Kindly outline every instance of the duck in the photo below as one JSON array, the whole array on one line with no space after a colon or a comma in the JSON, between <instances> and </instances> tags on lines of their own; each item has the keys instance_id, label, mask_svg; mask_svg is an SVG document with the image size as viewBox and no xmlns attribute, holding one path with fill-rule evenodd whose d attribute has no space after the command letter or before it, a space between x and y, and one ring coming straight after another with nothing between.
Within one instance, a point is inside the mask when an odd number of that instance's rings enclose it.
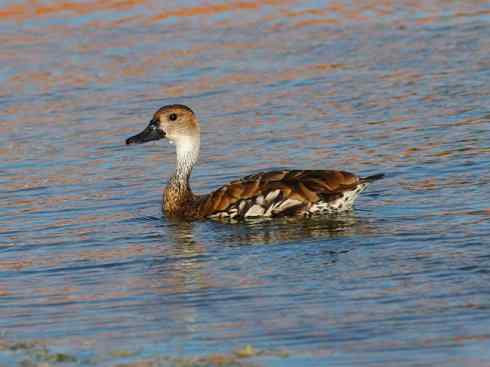
<instances>
[{"instance_id":1,"label":"duck","mask_svg":"<svg viewBox=\"0 0 490 367\"><path fill-rule=\"evenodd\" d=\"M200 125L195 113L188 106L180 104L164 105L156 111L148 125L144 130L126 140L127 145L144 143L163 139L167 139L176 146L176 170L168 181L163 194L162 210L166 217L189 221L205 219L220 219L243 220L254 218L299 217L310 217L320 215L330 215L350 211L356 198L371 183L384 177L383 173L363 177L341 170L276 170L252 174L230 182L207 194L200 195L194 194L190 186L191 172L198 160L200 147Z\"/></svg>"}]
</instances>

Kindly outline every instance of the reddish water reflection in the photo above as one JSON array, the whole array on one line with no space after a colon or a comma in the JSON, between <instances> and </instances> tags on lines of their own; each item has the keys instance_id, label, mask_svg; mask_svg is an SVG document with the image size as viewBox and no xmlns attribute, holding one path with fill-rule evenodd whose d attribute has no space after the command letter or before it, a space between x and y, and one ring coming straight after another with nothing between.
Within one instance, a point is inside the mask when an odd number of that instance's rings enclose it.
<instances>
[{"instance_id":1,"label":"reddish water reflection","mask_svg":"<svg viewBox=\"0 0 490 367\"><path fill-rule=\"evenodd\" d=\"M263 351L288 349L288 359L275 354L251 360L258 365L439 365L488 365L488 280L489 184L490 136L488 106L490 8L486 2L408 1L167 1L119 1L0 1L0 327L6 340L39 340L72 353L83 363L124 363L161 355L188 356L229 352L248 343ZM161 105L176 102L191 105L203 121L202 157L192 179L195 191L207 191L228 180L258 170L278 167L341 168L365 174L386 170L389 177L366 194L353 215L333 221L259 223L233 226L217 223L175 224L160 217L161 190L174 165L173 147L163 143L127 149L123 139L146 124L152 112ZM24 358L5 350L0 339L0 363L11 364ZM132 347L136 352L126 359L107 351Z\"/></svg>"}]
</instances>

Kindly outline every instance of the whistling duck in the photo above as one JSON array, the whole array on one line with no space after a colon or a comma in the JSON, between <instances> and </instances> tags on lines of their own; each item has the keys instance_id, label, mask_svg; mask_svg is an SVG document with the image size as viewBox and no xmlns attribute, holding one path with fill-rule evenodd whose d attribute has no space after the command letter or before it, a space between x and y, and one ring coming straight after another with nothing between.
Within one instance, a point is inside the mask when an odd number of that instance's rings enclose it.
<instances>
[{"instance_id":1,"label":"whistling duck","mask_svg":"<svg viewBox=\"0 0 490 367\"><path fill-rule=\"evenodd\" d=\"M127 139L125 144L142 143L167 138L176 145L177 160L175 173L169 180L164 192L163 210L167 217L193 220L205 218L238 219L258 217L309 216L320 214L330 214L339 213L351 209L354 201L360 192L371 182L382 178L384 174L378 174L363 178L347 172L332 170L286 170L265 172L252 175L233 181L206 195L197 195L192 192L189 183L191 172L198 159L200 144L200 129L198 119L192 110L184 105L175 104L165 106L157 110L149 124L142 132Z\"/></svg>"}]
</instances>

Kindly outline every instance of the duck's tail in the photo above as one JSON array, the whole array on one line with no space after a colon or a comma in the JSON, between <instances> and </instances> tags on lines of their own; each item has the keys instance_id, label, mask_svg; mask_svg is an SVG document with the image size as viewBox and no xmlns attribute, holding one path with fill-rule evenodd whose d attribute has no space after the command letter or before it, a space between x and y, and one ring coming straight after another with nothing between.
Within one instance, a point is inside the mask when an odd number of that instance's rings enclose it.
<instances>
[{"instance_id":1,"label":"duck's tail","mask_svg":"<svg viewBox=\"0 0 490 367\"><path fill-rule=\"evenodd\" d=\"M383 173L378 173L380 174L376 174L369 176L360 178L360 181L364 183L369 183L384 178L385 174Z\"/></svg>"}]
</instances>

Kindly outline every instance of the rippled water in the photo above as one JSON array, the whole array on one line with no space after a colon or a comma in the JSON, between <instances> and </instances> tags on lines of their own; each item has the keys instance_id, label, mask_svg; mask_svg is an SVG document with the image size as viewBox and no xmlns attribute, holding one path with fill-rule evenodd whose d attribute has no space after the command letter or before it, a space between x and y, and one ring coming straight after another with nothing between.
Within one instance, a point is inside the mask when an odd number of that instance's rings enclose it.
<instances>
[{"instance_id":1,"label":"rippled water","mask_svg":"<svg viewBox=\"0 0 490 367\"><path fill-rule=\"evenodd\" d=\"M183 2L121 1L43 2L2 0L0 10L0 340L44 340L50 347L76 356L81 364L112 364L162 356L198 356L233 351L249 344L261 351L287 351L288 357L265 353L247 361L266 366L416 365L483 366L490 365L490 86L490 6L484 1L449 2L445 1L279 1ZM156 108L169 103L185 103L194 109L202 121L201 160L192 177L194 192L205 192L248 173L280 167L301 168L338 168L365 175L385 171L387 178L372 185L357 202L357 211L333 220L291 221L233 225L211 222L171 223L160 215L161 190L174 167L174 147L164 142L126 147L123 140L144 127ZM24 356L0 350L0 364L13 364ZM132 350L131 358L104 357L110 350Z\"/></svg>"}]
</instances>

